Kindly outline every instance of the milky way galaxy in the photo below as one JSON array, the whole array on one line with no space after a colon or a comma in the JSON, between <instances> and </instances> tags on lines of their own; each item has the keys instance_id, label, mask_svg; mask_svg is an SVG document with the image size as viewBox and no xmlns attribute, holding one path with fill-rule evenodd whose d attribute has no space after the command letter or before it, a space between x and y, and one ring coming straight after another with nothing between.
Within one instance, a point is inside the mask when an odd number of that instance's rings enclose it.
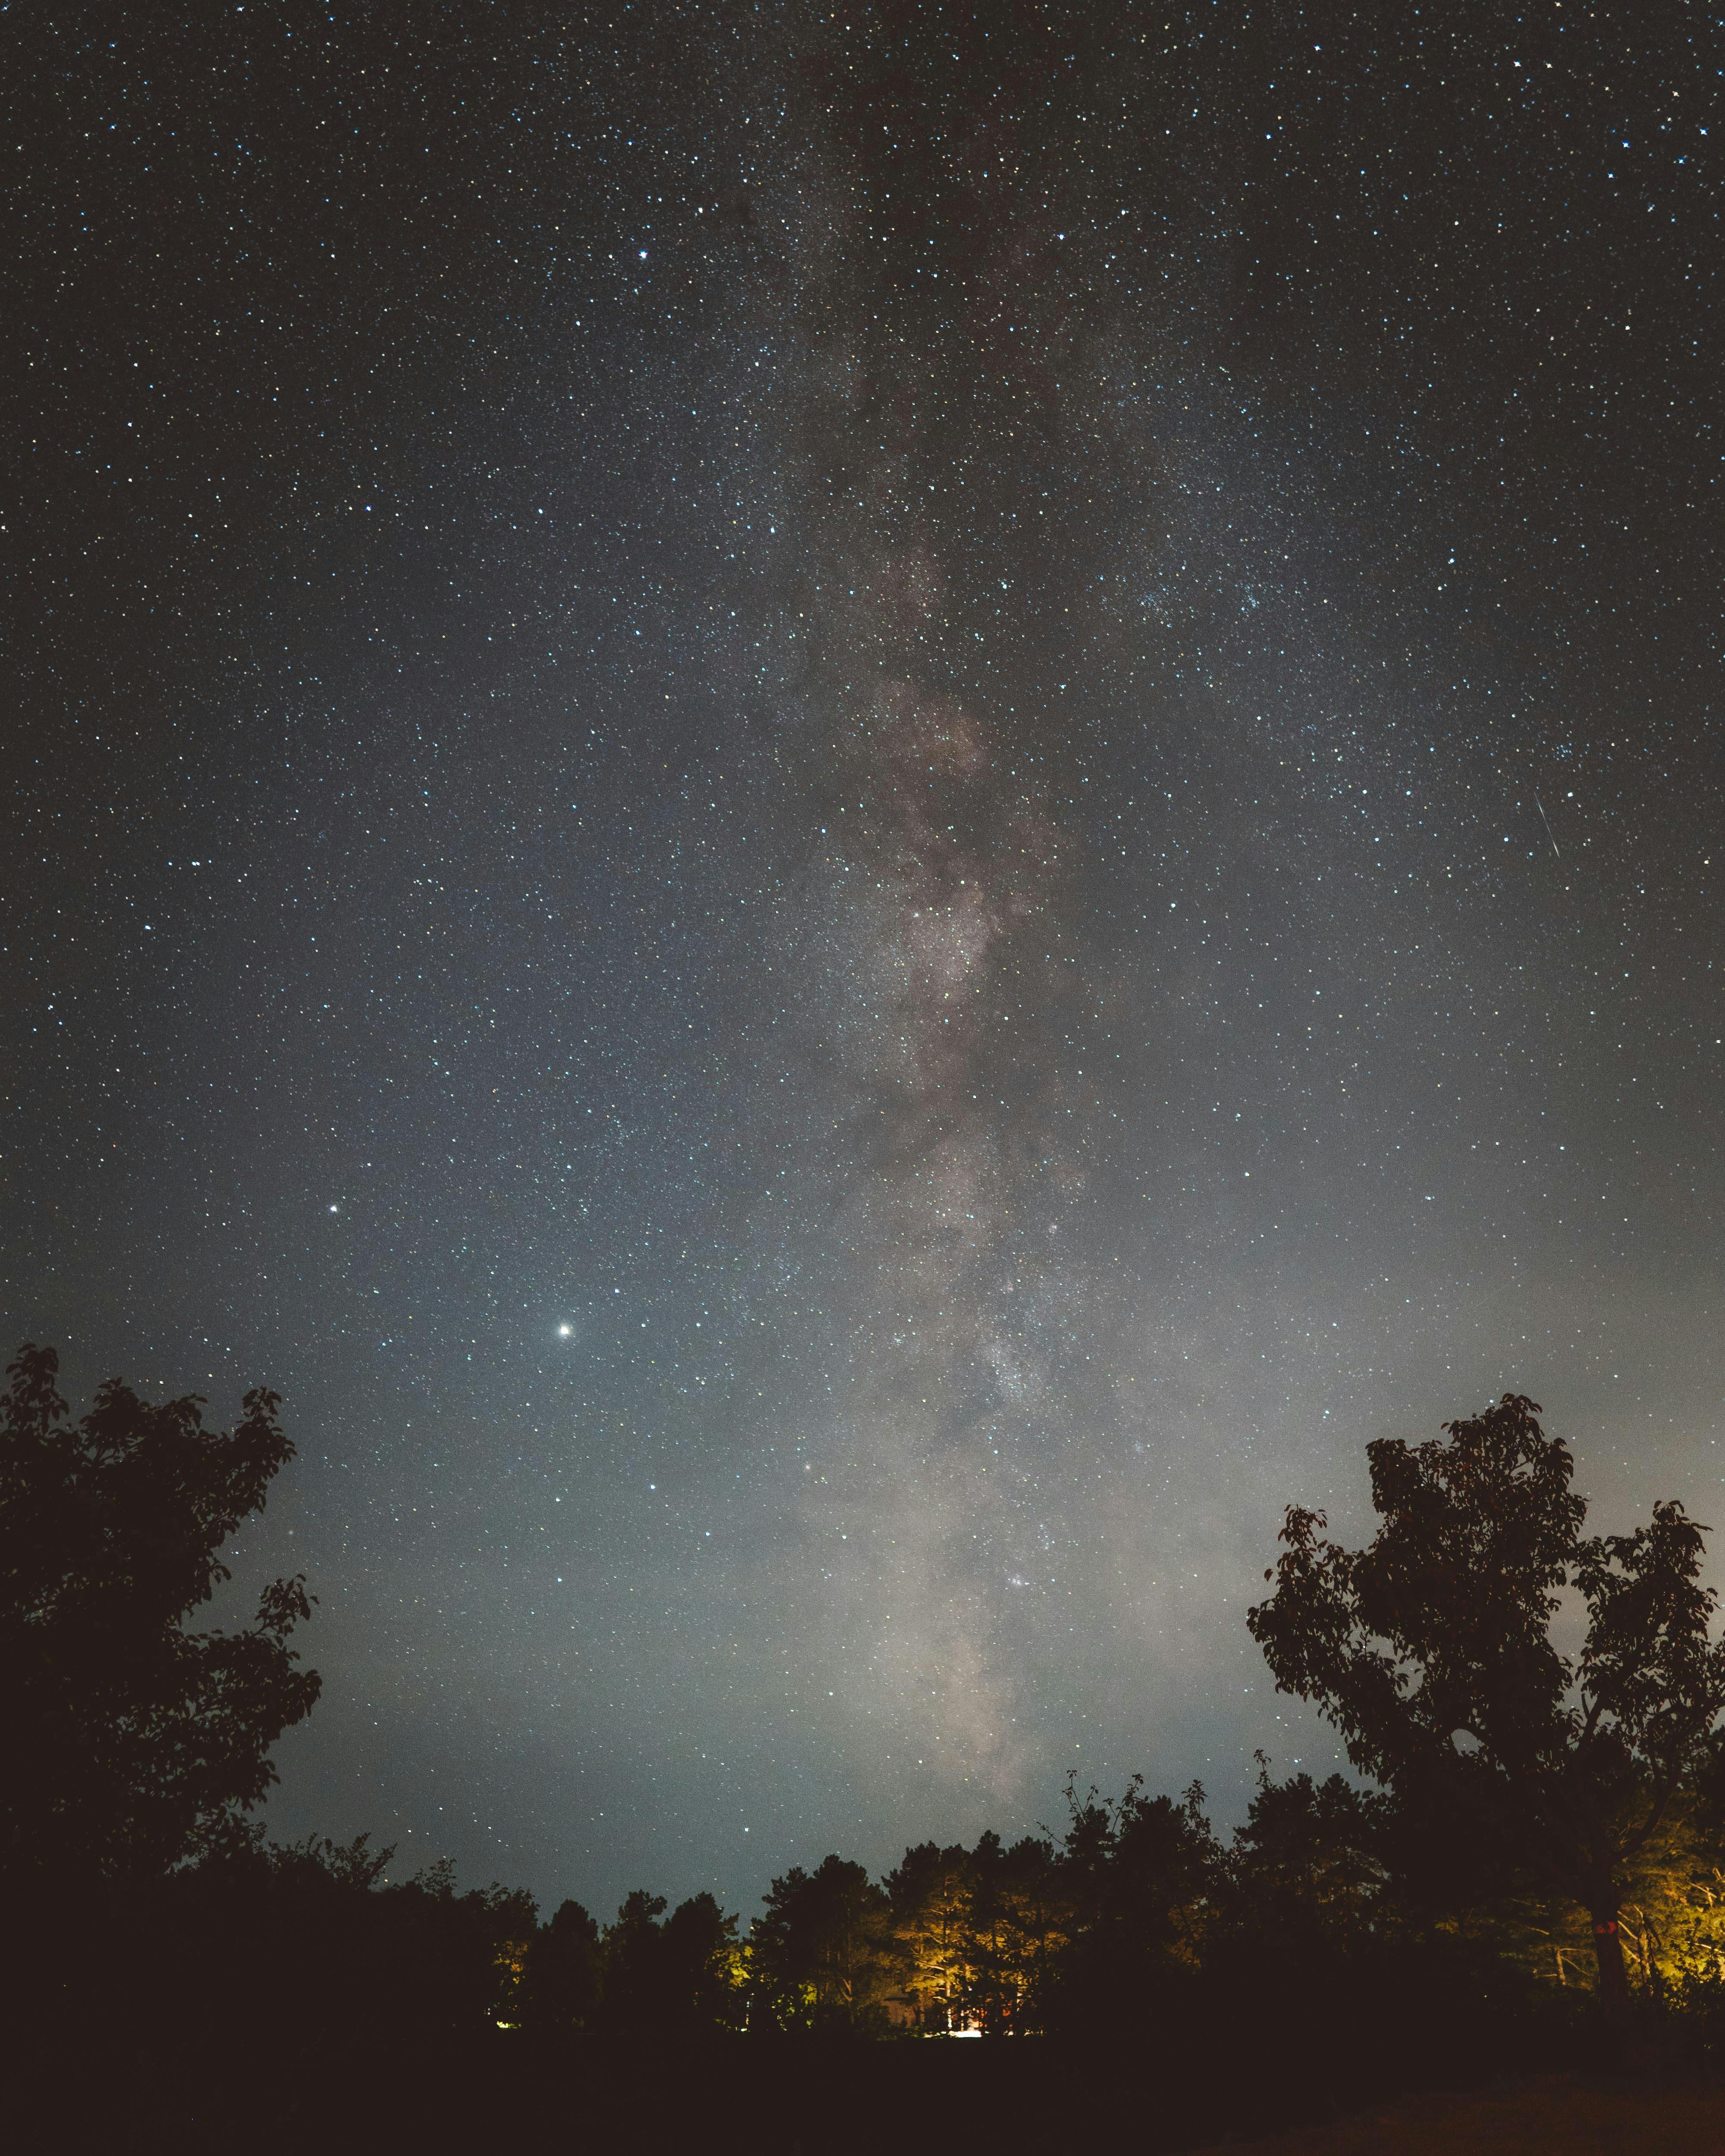
<instances>
[{"instance_id":1,"label":"milky way galaxy","mask_svg":"<svg viewBox=\"0 0 1725 2156\"><path fill-rule=\"evenodd\" d=\"M359 1832L606 1912L634 1885L751 1907L771 1872L1053 1819L1066 1774L1243 1799L1255 1749L1328 1766L1336 1740L1274 1691L1243 1625L1291 1501L1363 1524L1364 1446L1527 1389L1571 1442L1602 1525L1676 1495L1707 1519L1720 1483L1718 809L1716 76L1686 31L1491 9L1239 12L652 8L572 29L558 10L418 11L399 27L285 5L110 34L76 12L32 31L17 122L28 367L13 378L10 598L24 713L8 875L5 1325L61 1346L72 1390L110 1373L206 1394L224 1423L248 1383L276 1384L301 1455L233 1555L237 1587L304 1567L324 1700L280 1748L276 1831Z\"/></svg>"}]
</instances>

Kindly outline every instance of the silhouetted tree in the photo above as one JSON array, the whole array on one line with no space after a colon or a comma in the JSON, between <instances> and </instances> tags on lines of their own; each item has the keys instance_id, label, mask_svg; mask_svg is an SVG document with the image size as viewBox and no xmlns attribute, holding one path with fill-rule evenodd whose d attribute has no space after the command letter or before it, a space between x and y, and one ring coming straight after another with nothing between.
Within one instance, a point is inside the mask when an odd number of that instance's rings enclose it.
<instances>
[{"instance_id":1,"label":"silhouetted tree","mask_svg":"<svg viewBox=\"0 0 1725 2156\"><path fill-rule=\"evenodd\" d=\"M972 1887L971 1861L962 1846L943 1848L931 1841L907 1850L901 1863L884 1882L891 1908L891 1928L896 1952L898 1997L919 2025L928 2030L949 2030L963 2020L960 2006L968 1979Z\"/></svg>"},{"instance_id":2,"label":"silhouetted tree","mask_svg":"<svg viewBox=\"0 0 1725 2156\"><path fill-rule=\"evenodd\" d=\"M961 2002L966 2015L988 2036L1030 2033L1040 2026L1042 1999L1050 1974L1068 1943L1068 1915L1053 1844L1045 1840L1027 1836L1008 1849L991 1830L981 1835L970 1858L972 1881L966 1979Z\"/></svg>"},{"instance_id":3,"label":"silhouetted tree","mask_svg":"<svg viewBox=\"0 0 1725 2156\"><path fill-rule=\"evenodd\" d=\"M501 1884L457 1892L453 1861L445 1858L421 1870L413 1879L377 1897L400 1989L397 2019L410 2020L424 2030L459 2035L481 2030L495 2023L514 2025L521 2019L528 1954L537 1929L536 1902L527 1890L506 1888Z\"/></svg>"},{"instance_id":4,"label":"silhouetted tree","mask_svg":"<svg viewBox=\"0 0 1725 2156\"><path fill-rule=\"evenodd\" d=\"M1042 2024L1050 2030L1071 2033L1110 2030L1123 2035L1163 2004L1171 1983L1196 1970L1217 1912L1224 1860L1203 1811L1204 1792L1194 1783L1180 1802L1142 1794L1142 1779L1135 1776L1117 1803L1101 1800L1094 1787L1081 1796L1071 1777L1066 1789L1069 1823L1058 1866L1067 1940L1048 1970L1041 1989Z\"/></svg>"},{"instance_id":5,"label":"silhouetted tree","mask_svg":"<svg viewBox=\"0 0 1725 2156\"><path fill-rule=\"evenodd\" d=\"M1259 1924L1309 1924L1314 1921L1352 1930L1371 1923L1379 1913L1391 1872L1385 1851L1393 1830L1394 1800L1380 1791L1358 1789L1335 1774L1320 1784L1304 1773L1280 1784L1271 1779L1266 1758L1259 1753L1260 1779L1245 1823L1235 1831L1230 1884L1240 1921Z\"/></svg>"},{"instance_id":6,"label":"silhouetted tree","mask_svg":"<svg viewBox=\"0 0 1725 2156\"><path fill-rule=\"evenodd\" d=\"M1204 1794L1200 1784L1192 1783L1178 1803L1165 1796L1145 1797L1141 1777L1134 1776L1117 1804L1100 1800L1094 1787L1081 1800L1074 1777L1068 1776L1069 1825L1062 1854L1062 1876L1068 1896L1070 1931L1077 1938L1110 1935L1141 1952L1195 1964L1219 1880L1221 1852L1204 1813Z\"/></svg>"},{"instance_id":7,"label":"silhouetted tree","mask_svg":"<svg viewBox=\"0 0 1725 2156\"><path fill-rule=\"evenodd\" d=\"M667 1906L665 1898L637 1888L628 1895L603 1935L604 1973L603 1997L604 2025L614 2032L644 2030L650 2026L662 2007L662 1942L660 1922Z\"/></svg>"},{"instance_id":8,"label":"silhouetted tree","mask_svg":"<svg viewBox=\"0 0 1725 2156\"><path fill-rule=\"evenodd\" d=\"M737 1916L725 1913L711 1893L701 1892L679 1904L665 1922L662 1937L666 2026L697 2034L739 2029L742 2017L742 1954L737 1938Z\"/></svg>"},{"instance_id":9,"label":"silhouetted tree","mask_svg":"<svg viewBox=\"0 0 1725 2156\"><path fill-rule=\"evenodd\" d=\"M56 1353L27 1343L9 1366L10 1391L0 1406L0 1726L7 1753L0 1862L12 1876L146 1876L218 1842L277 1779L267 1753L283 1730L306 1714L319 1693L316 1673L299 1670L287 1636L310 1612L302 1575L266 1588L249 1630L188 1634L182 1620L230 1575L216 1554L246 1517L263 1507L270 1483L295 1452L276 1419L277 1394L252 1390L232 1435L204 1431L195 1396L152 1405L112 1378L75 1427L56 1388Z\"/></svg>"},{"instance_id":10,"label":"silhouetted tree","mask_svg":"<svg viewBox=\"0 0 1725 2156\"><path fill-rule=\"evenodd\" d=\"M1314 1702L1343 1732L1355 1766L1416 1802L1456 1809L1589 1915L1602 2000L1615 2017L1626 2011L1629 1996L1619 1931L1625 1865L1658 1830L1686 1777L1698 1767L1725 1697L1725 1648L1708 1638L1717 1595L1697 1580L1705 1533L1675 1502L1656 1504L1651 1522L1627 1536L1582 1538L1585 1502L1571 1491L1571 1453L1543 1432L1536 1402L1508 1394L1479 1417L1444 1424L1448 1441L1377 1440L1368 1448L1373 1502L1383 1524L1368 1548L1353 1552L1323 1538L1324 1515L1297 1506L1287 1512L1273 1594L1248 1617L1281 1689ZM1579 1589L1589 1621L1579 1654L1563 1655L1549 1636L1563 1587Z\"/></svg>"},{"instance_id":11,"label":"silhouetted tree","mask_svg":"<svg viewBox=\"0 0 1725 2156\"><path fill-rule=\"evenodd\" d=\"M739 2028L742 2016L742 1951L737 1940L737 1918L726 1915L711 1893L701 1893L683 1902L665 1920L665 1898L638 1889L629 1895L603 1938L602 2025L614 2035L660 2039Z\"/></svg>"},{"instance_id":12,"label":"silhouetted tree","mask_svg":"<svg viewBox=\"0 0 1725 2156\"><path fill-rule=\"evenodd\" d=\"M528 1950L521 2013L526 2026L547 2034L567 2034L591 2026L598 2012L603 1960L597 1922L580 1903L567 1899L536 1936Z\"/></svg>"},{"instance_id":13,"label":"silhouetted tree","mask_svg":"<svg viewBox=\"0 0 1725 2156\"><path fill-rule=\"evenodd\" d=\"M773 1881L765 1898L767 1913L752 1926L747 1947L757 1999L778 2026L788 2030L839 2025L860 2030L883 2026L891 1985L887 1896L869 1880L865 1868L831 1854L812 1875L798 1867Z\"/></svg>"}]
</instances>

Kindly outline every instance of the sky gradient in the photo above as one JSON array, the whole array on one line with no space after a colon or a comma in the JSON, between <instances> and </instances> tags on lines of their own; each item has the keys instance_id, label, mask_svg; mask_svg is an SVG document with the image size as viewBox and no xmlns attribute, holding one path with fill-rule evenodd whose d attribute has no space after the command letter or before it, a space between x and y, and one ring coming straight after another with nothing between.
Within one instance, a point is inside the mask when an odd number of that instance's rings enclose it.
<instances>
[{"instance_id":1,"label":"sky gradient","mask_svg":"<svg viewBox=\"0 0 1725 2156\"><path fill-rule=\"evenodd\" d=\"M105 1374L204 1394L224 1425L249 1383L279 1387L300 1455L234 1558L239 1586L304 1567L323 1701L281 1746L274 1830L377 1837L605 1914L636 1884L742 1908L785 1866L1055 1820L1064 1777L1205 1787L1238 1817L1256 1748L1327 1769L1337 1742L1276 1695L1243 1623L1292 1501L1367 1527L1363 1446L1527 1390L1574 1447L1596 1526L1625 1528L1662 1496L1720 1511L1720 824L1719 23L1700 8L1059 9L428 7L406 12L265 4L180 23L74 6L8 28L15 270L4 562L15 696L4 906L4 1338L54 1342L78 1401Z\"/></svg>"}]
</instances>

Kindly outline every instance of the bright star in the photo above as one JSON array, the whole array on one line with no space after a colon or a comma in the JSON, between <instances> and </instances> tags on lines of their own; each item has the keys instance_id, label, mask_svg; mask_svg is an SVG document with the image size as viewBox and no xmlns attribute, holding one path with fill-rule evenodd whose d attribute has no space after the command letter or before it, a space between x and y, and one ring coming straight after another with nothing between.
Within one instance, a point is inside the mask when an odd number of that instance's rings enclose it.
<instances>
[{"instance_id":1,"label":"bright star","mask_svg":"<svg viewBox=\"0 0 1725 2156\"><path fill-rule=\"evenodd\" d=\"M573 1330L571 1325L565 1323L559 1326L558 1331L561 1337L569 1337Z\"/></svg>"}]
</instances>

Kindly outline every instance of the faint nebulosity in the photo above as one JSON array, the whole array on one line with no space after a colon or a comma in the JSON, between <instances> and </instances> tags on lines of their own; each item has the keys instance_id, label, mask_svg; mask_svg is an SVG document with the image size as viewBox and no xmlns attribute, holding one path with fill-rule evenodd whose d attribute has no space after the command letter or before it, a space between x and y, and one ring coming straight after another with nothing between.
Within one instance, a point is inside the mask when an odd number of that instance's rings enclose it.
<instances>
[{"instance_id":1,"label":"faint nebulosity","mask_svg":"<svg viewBox=\"0 0 1725 2156\"><path fill-rule=\"evenodd\" d=\"M1615 22L1579 8L1220 10L426 8L401 18L280 4L186 23L87 8L14 28L9 173L18 244L6 540L16 695L7 919L7 1337L58 1342L74 1391L108 1373L206 1393L225 1424L248 1383L277 1384L301 1455L234 1561L239 1583L304 1564L324 1702L282 1747L277 1831L358 1831L605 1910L636 1884L752 1903L772 1870L1052 1818L1063 1779L1206 1784L1225 1816L1266 1750L1329 1763L1336 1740L1276 1695L1243 1624L1291 1500L1364 1519L1363 1446L1527 1389L1575 1446L1600 1525L1718 1490L1719 952L1717 74L1692 10Z\"/></svg>"}]
</instances>

